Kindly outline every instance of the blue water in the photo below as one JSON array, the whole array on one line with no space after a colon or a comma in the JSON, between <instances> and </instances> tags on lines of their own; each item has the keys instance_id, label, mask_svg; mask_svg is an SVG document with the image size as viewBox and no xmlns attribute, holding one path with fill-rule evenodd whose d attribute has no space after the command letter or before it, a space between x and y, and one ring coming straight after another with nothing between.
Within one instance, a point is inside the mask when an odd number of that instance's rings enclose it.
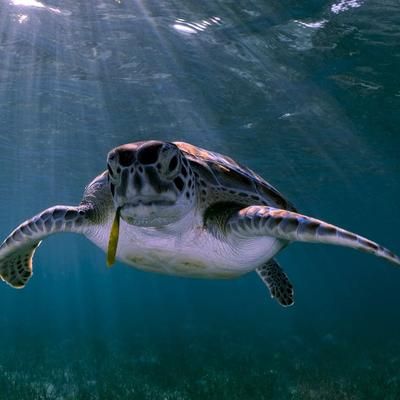
<instances>
[{"instance_id":1,"label":"blue water","mask_svg":"<svg viewBox=\"0 0 400 400\"><path fill-rule=\"evenodd\" d=\"M15 226L43 209L56 204L78 204L85 185L105 167L106 153L116 145L145 139L182 140L228 155L253 169L284 193L302 212L331 222L371 238L399 253L400 141L400 5L398 0L369 0L174 1L119 0L73 1L0 0L0 233L4 238ZM34 276L23 291L0 285L0 399L169 399L245 399L400 399L400 271L382 260L347 249L320 245L292 244L277 257L295 286L296 305L286 310L273 301L254 272L231 282L194 280L144 273L118 263L112 270L105 267L105 254L79 235L65 234L47 238L34 256Z\"/></svg>"}]
</instances>

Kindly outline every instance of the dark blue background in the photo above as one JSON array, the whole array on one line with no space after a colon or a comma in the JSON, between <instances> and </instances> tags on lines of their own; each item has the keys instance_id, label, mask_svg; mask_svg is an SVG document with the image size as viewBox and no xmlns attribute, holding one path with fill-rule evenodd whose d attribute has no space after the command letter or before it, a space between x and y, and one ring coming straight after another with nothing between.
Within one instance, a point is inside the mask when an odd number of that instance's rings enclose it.
<instances>
[{"instance_id":1,"label":"dark blue background","mask_svg":"<svg viewBox=\"0 0 400 400\"><path fill-rule=\"evenodd\" d=\"M399 227L400 123L400 7L397 0L268 1L147 1L143 0L63 1L1 0L0 7L0 234L5 237L16 225L45 208L57 204L78 204L85 185L104 168L107 151L120 144L145 139L182 140L228 155L255 170L285 194L303 212L347 228L400 252ZM105 267L105 255L82 237L66 234L48 238L36 252L33 278L24 290L15 291L3 283L0 288L0 399L112 399L398 399L400 395L399 270L379 259L347 249L318 245L294 244L277 256L296 288L296 305L285 310L272 300L255 273L233 281L190 280L144 273L118 263L112 270Z\"/></svg>"}]
</instances>

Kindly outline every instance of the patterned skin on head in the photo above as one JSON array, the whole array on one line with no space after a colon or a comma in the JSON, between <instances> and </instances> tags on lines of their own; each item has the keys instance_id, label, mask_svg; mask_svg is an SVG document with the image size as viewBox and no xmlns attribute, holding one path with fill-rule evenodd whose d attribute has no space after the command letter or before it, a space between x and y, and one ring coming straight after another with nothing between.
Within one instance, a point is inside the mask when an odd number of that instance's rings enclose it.
<instances>
[{"instance_id":1,"label":"patterned skin on head","mask_svg":"<svg viewBox=\"0 0 400 400\"><path fill-rule=\"evenodd\" d=\"M179 148L173 143L157 141L148 141L129 144L117 147L108 154L107 165L110 188L115 208L121 208L121 216L128 224L142 226L161 226L176 221L186 214L194 207L196 202L195 179L193 172L186 158Z\"/></svg>"}]
</instances>

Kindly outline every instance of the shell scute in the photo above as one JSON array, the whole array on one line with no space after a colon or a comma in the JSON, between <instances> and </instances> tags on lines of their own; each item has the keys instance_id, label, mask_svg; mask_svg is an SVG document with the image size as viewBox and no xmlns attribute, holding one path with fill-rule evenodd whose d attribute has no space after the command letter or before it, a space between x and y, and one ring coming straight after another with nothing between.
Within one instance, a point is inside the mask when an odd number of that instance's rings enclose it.
<instances>
[{"instance_id":1,"label":"shell scute","mask_svg":"<svg viewBox=\"0 0 400 400\"><path fill-rule=\"evenodd\" d=\"M267 182L260 176L248 168L241 165L231 158L218 153L212 152L184 142L174 142L190 161L192 167L197 174L211 186L215 188L222 187L228 189L231 195L243 199L248 198L249 205L258 201L255 198L260 197L259 204L266 204L275 207L295 211L294 207L280 192ZM214 201L220 201L217 197Z\"/></svg>"}]
</instances>

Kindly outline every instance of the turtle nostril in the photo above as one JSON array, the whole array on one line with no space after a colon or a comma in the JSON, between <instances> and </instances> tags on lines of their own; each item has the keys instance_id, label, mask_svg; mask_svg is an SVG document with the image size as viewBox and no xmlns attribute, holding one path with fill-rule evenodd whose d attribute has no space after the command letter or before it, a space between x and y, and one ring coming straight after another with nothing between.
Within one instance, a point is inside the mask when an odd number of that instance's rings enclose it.
<instances>
[{"instance_id":1,"label":"turtle nostril","mask_svg":"<svg viewBox=\"0 0 400 400\"><path fill-rule=\"evenodd\" d=\"M133 163L134 159L134 152L133 152L130 150L122 150L120 151L119 152L119 164L123 167L127 167L129 166Z\"/></svg>"},{"instance_id":2,"label":"turtle nostril","mask_svg":"<svg viewBox=\"0 0 400 400\"><path fill-rule=\"evenodd\" d=\"M139 174L136 173L134 176L133 181L134 186L137 191L140 191L143 185L142 182L142 180Z\"/></svg>"}]
</instances>

